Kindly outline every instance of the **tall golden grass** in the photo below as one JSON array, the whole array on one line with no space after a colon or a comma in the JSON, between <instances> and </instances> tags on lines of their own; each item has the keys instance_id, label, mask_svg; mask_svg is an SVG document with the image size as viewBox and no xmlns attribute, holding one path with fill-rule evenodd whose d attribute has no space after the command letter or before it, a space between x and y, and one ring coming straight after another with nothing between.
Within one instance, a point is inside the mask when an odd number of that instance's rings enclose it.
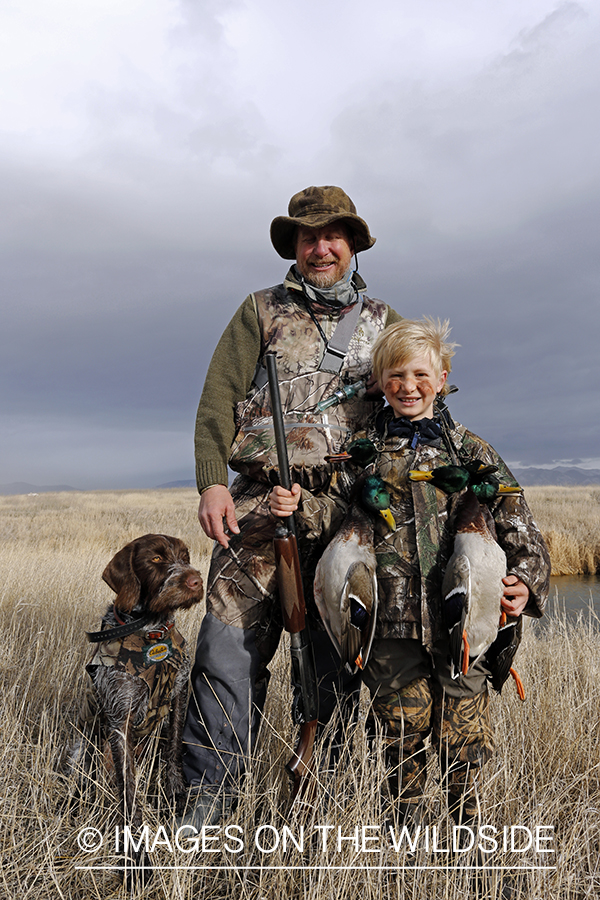
<instances>
[{"instance_id":1,"label":"tall golden grass","mask_svg":"<svg viewBox=\"0 0 600 900\"><path fill-rule=\"evenodd\" d=\"M600 571L600 486L583 486L579 487L528 487L525 493L537 523L545 538L551 555L553 575L593 574Z\"/></svg>"},{"instance_id":2,"label":"tall golden grass","mask_svg":"<svg viewBox=\"0 0 600 900\"><path fill-rule=\"evenodd\" d=\"M0 742L0 847L0 897L39 900L117 900L131 895L112 869L89 869L121 863L111 844L120 821L117 798L102 769L84 775L84 792L78 803L68 808L75 784L60 773L62 754L73 738L77 707L87 677L84 667L88 654L84 632L95 628L112 594L99 578L105 563L126 541L151 530L179 535L190 545L192 560L206 572L209 548L196 523L197 496L193 490L0 497L2 560L0 571L0 712L2 727ZM146 898L233 900L396 898L457 900L474 894L468 871L432 849L394 852L383 828L382 789L386 776L380 747L368 745L361 723L334 773L321 775L317 797L311 807L288 812L284 765L293 737L290 721L289 663L283 646L275 659L262 732L242 787L239 806L227 821L243 829L245 850L237 856L222 849L223 833L212 833L219 853L170 851L173 821L162 794L160 772L151 777L152 755L140 766L140 798L151 837L163 825L162 842L153 854L154 880L137 895ZM600 714L600 628L592 613L574 622L554 616L544 625L529 623L517 664L529 695L522 705L510 685L492 699L498 751L484 770L480 801L482 822L500 830L505 826L551 826L554 830L553 854L497 852L488 862L506 867L520 897L544 900L581 900L600 896L600 760L596 743ZM348 840L340 853L331 842L327 851L307 839L303 853L291 847L264 854L252 842L262 825L265 844L287 825L294 836L315 834L315 826L333 825L332 835L352 836L356 826L371 826L381 852L357 852ZM429 824L440 829L439 846L445 848L448 824L433 754L427 792ZM76 836L93 826L105 837L101 850L87 854L79 848ZM195 608L178 620L192 647L203 611ZM485 897L499 897L499 874L493 870ZM461 865L474 864L472 853L458 858Z\"/></svg>"}]
</instances>

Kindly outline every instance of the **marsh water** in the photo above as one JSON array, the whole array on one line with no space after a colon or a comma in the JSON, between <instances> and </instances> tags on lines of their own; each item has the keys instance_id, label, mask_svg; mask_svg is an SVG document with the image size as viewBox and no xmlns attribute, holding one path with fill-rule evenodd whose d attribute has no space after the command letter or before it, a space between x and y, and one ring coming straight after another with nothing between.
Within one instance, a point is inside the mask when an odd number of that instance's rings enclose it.
<instances>
[{"instance_id":1,"label":"marsh water","mask_svg":"<svg viewBox=\"0 0 600 900\"><path fill-rule=\"evenodd\" d=\"M580 611L587 615L590 608L595 611L596 615L600 616L600 575L580 576L552 576L548 608L548 614L564 609L569 616L576 616Z\"/></svg>"}]
</instances>

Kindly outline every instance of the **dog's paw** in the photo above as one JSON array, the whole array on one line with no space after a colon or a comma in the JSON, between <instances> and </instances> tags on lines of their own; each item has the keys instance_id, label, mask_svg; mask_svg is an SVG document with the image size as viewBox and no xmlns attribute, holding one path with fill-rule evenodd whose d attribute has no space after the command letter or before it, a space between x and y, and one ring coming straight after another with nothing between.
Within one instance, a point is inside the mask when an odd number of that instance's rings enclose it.
<instances>
[{"instance_id":1,"label":"dog's paw","mask_svg":"<svg viewBox=\"0 0 600 900\"><path fill-rule=\"evenodd\" d=\"M181 772L170 772L166 775L165 782L165 791L167 799L171 804L175 804L179 799L179 798L187 796L188 787Z\"/></svg>"}]
</instances>

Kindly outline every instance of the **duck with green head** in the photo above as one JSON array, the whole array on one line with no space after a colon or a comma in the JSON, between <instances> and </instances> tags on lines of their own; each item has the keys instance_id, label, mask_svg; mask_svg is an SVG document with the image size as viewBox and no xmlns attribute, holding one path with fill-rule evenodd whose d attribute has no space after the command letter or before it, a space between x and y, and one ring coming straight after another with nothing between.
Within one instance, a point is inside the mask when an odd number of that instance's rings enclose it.
<instances>
[{"instance_id":1,"label":"duck with green head","mask_svg":"<svg viewBox=\"0 0 600 900\"><path fill-rule=\"evenodd\" d=\"M510 674L515 680L520 698L524 699L523 683L511 665L519 645L522 632L521 617L509 620L501 608L507 564L505 553L497 542L494 521L486 505L481 503L470 486L458 501L455 511L455 526L454 549L445 570L442 586L443 617L448 630L454 677L467 673L472 665L485 654L494 688L499 691Z\"/></svg>"},{"instance_id":2,"label":"duck with green head","mask_svg":"<svg viewBox=\"0 0 600 900\"><path fill-rule=\"evenodd\" d=\"M390 507L391 498L384 481L378 476L364 472L356 480L349 509L339 529L325 549L316 568L314 586L315 600L325 626L344 664L353 672L367 664L375 630L377 607L376 557L374 549L374 517L379 515L393 532L396 526Z\"/></svg>"},{"instance_id":3,"label":"duck with green head","mask_svg":"<svg viewBox=\"0 0 600 900\"><path fill-rule=\"evenodd\" d=\"M413 470L409 471L409 478L414 481L427 481L450 495L469 486L479 501L490 502L503 494L514 494L522 492L522 488L518 486L503 485L495 475L498 470L497 466L484 464L481 460L474 459L464 462L460 465L449 465L438 467L429 471Z\"/></svg>"},{"instance_id":4,"label":"duck with green head","mask_svg":"<svg viewBox=\"0 0 600 900\"><path fill-rule=\"evenodd\" d=\"M470 459L459 465L445 465L429 471L411 470L408 477L414 481L428 481L448 495L467 489L456 508L454 552L446 568L442 589L444 618L449 631L453 665L456 676L469 670L471 664L485 653L493 687L499 692L510 674L515 680L519 696L524 699L522 682L512 666L522 635L522 618L509 618L501 611L502 579L506 574L506 556L497 543L494 522L486 505L502 495L522 493L522 487L515 485L502 485L496 475L497 466L487 464L478 459Z\"/></svg>"}]
</instances>

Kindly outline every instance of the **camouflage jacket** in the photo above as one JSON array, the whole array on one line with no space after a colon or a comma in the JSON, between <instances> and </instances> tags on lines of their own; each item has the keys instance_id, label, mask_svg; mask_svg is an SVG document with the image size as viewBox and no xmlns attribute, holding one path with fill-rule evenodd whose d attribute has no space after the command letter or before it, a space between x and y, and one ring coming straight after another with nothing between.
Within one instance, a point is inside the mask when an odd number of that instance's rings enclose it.
<instances>
[{"instance_id":1,"label":"camouflage jacket","mask_svg":"<svg viewBox=\"0 0 600 900\"><path fill-rule=\"evenodd\" d=\"M449 495L427 482L413 482L407 477L410 469L429 470L453 462L441 439L412 449L407 438L389 437L385 439L372 426L352 438L367 437L377 444L380 453L371 468L385 483L391 497L390 508L398 528L393 533L379 516L375 522L375 546L379 595L379 609L376 636L383 638L416 638L429 648L444 635L441 608L441 584L444 570L453 548L453 510L460 494ZM530 598L524 614L539 618L543 613L548 593L550 566L548 551L522 494L504 495L488 504L496 525L498 542L507 555L507 573L517 575L530 589ZM315 496L303 491L300 523L309 539L330 540L349 506L352 484L361 470L348 466L348 471L334 474L327 495ZM455 424L451 434L453 443L469 457L497 466L500 483L513 486L517 483L503 461L489 444L462 426Z\"/></svg>"},{"instance_id":2,"label":"camouflage jacket","mask_svg":"<svg viewBox=\"0 0 600 900\"><path fill-rule=\"evenodd\" d=\"M90 661L86 668L93 682L94 671L100 666L113 666L124 672L142 679L148 687L148 705L144 719L133 721L133 737L136 742L152 733L169 713L173 688L178 670L188 659L184 649L185 640L177 628L172 628L165 637L158 639L148 638L144 631L139 631L127 637L97 644ZM97 702L93 690L86 697L84 710L81 717L85 723L92 724L97 712Z\"/></svg>"},{"instance_id":3,"label":"camouflage jacket","mask_svg":"<svg viewBox=\"0 0 600 900\"><path fill-rule=\"evenodd\" d=\"M341 372L338 376L318 370L325 346L318 327L330 340L340 319L349 312L349 307L334 308L311 302L308 310L301 287L291 268L283 284L250 294L224 332L209 367L196 422L196 473L199 490L216 483L227 484L227 463L235 470L267 484L276 479L274 446L268 388L255 382L266 350L276 350L293 477L305 486L316 489L328 479L328 469L323 462L323 454L336 451L352 432L364 424L378 404L358 396L324 413L316 411L316 404L331 395L343 384L352 384L370 373L370 353L373 342L382 329L401 318L384 303L366 297L366 285L356 273L353 281L363 305Z\"/></svg>"}]
</instances>

